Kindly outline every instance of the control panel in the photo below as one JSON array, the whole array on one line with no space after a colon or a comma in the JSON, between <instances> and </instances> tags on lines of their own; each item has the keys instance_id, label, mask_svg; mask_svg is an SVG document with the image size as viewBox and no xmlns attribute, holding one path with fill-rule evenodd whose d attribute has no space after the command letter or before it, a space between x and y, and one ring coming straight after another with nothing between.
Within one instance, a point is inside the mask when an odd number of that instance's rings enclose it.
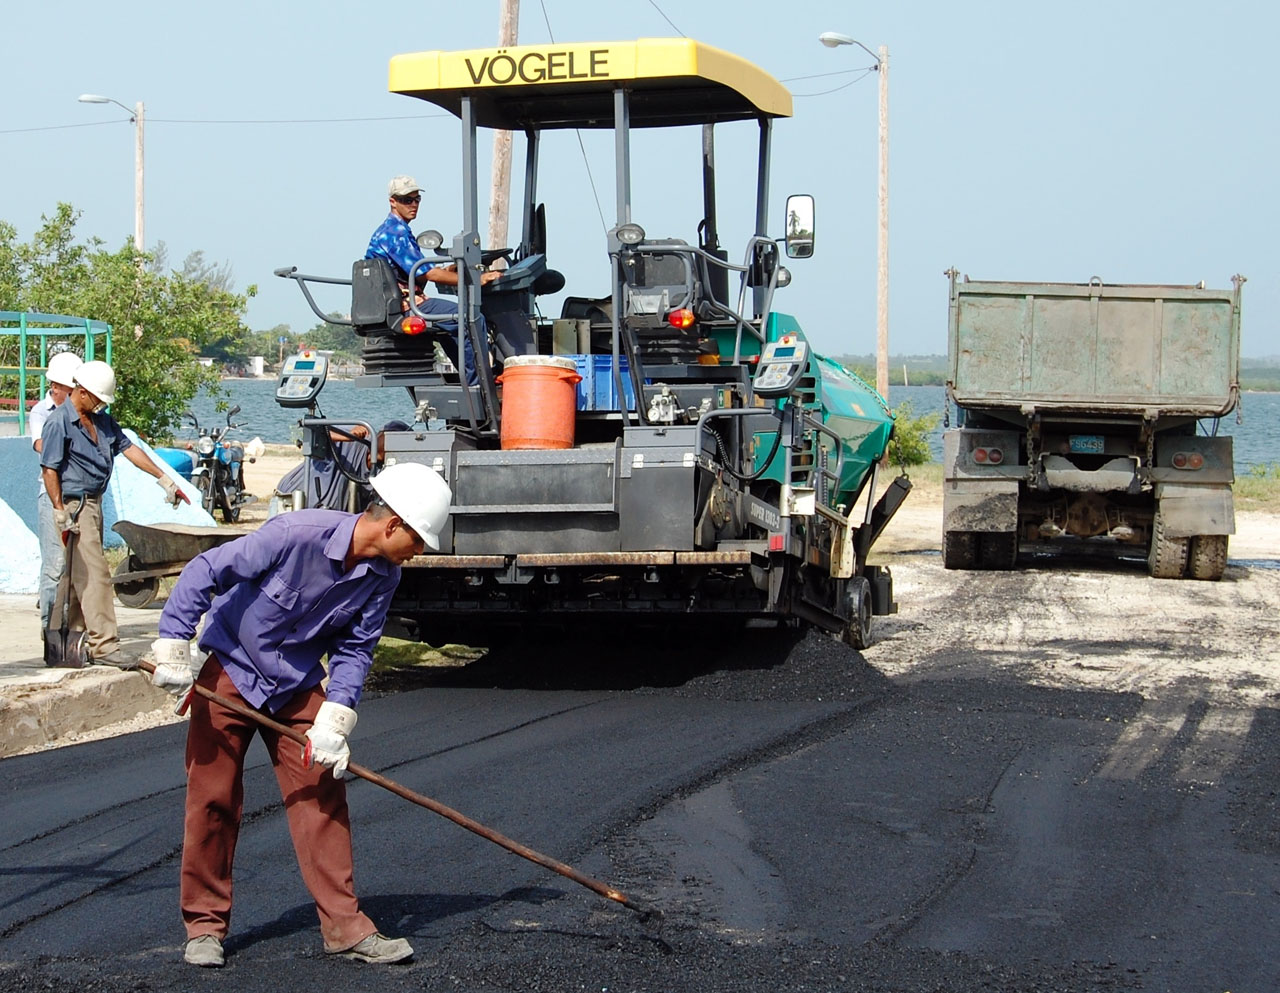
<instances>
[{"instance_id":1,"label":"control panel","mask_svg":"<svg viewBox=\"0 0 1280 993\"><path fill-rule=\"evenodd\" d=\"M547 271L545 254L536 253L527 256L512 265L504 271L502 276L485 287L486 292L516 292L530 289L537 278Z\"/></svg>"},{"instance_id":2,"label":"control panel","mask_svg":"<svg viewBox=\"0 0 1280 993\"><path fill-rule=\"evenodd\" d=\"M756 374L752 383L753 392L760 397L777 398L789 396L805 373L809 358L809 346L796 334L784 334L777 340L766 344L760 356Z\"/></svg>"},{"instance_id":3,"label":"control panel","mask_svg":"<svg viewBox=\"0 0 1280 993\"><path fill-rule=\"evenodd\" d=\"M329 364L328 358L318 352L307 350L286 358L281 369L274 399L281 406L287 408L310 407L326 381Z\"/></svg>"}]
</instances>

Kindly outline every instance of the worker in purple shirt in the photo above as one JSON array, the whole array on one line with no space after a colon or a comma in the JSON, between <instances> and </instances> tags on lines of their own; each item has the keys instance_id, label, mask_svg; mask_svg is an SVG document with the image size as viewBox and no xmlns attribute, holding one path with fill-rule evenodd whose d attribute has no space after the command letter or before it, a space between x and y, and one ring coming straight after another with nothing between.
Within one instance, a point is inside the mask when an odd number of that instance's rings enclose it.
<instances>
[{"instance_id":1,"label":"worker in purple shirt","mask_svg":"<svg viewBox=\"0 0 1280 993\"><path fill-rule=\"evenodd\" d=\"M350 826L343 775L351 755L347 740L356 723L356 709L400 574L400 565L427 547L439 550L439 534L447 519L452 494L440 475L421 463L392 464L369 481L376 497L364 514L309 509L275 516L254 533L202 553L184 568L162 612L153 648L156 664L152 682L174 694L191 711L186 752L187 789L180 900L187 939L183 958L194 966L217 967L224 964L223 943L230 927L233 859L243 806L242 767L254 733L261 733L277 776L302 876L317 906L325 952L374 963L398 962L414 954L406 939L384 937L360 910L354 890ZM224 697L264 711L276 721L305 732L309 742L305 751L286 738L192 692L193 682ZM206 619L197 646L191 643L202 615Z\"/></svg>"},{"instance_id":2,"label":"worker in purple shirt","mask_svg":"<svg viewBox=\"0 0 1280 993\"><path fill-rule=\"evenodd\" d=\"M402 292L408 297L409 272L424 256L410 228L410 223L416 219L421 199L421 189L412 177L401 175L393 178L389 184L390 214L372 234L365 259L382 258L391 264L400 282ZM458 302L426 297L426 284L431 281L439 285L456 287L460 279L455 264L419 268L415 275L415 303L427 314L458 314ZM450 333L440 341L455 367L459 367L456 338L458 324L456 320L439 322L435 327ZM468 384L474 385L478 380L473 349L469 337L465 343L465 358L464 369ZM481 285L486 285L502 275L501 271L487 271L481 274ZM477 325L482 341L487 341L487 327L483 316L478 314Z\"/></svg>"}]
</instances>

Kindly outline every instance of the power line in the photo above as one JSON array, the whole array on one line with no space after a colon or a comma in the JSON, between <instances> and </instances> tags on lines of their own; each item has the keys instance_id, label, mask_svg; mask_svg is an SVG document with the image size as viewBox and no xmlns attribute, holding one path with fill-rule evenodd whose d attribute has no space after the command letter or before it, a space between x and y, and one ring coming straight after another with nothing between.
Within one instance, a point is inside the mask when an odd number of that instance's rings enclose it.
<instances>
[{"instance_id":1,"label":"power line","mask_svg":"<svg viewBox=\"0 0 1280 993\"><path fill-rule=\"evenodd\" d=\"M650 5L660 14L675 31L683 37L687 37L670 19L654 0L649 0Z\"/></svg>"},{"instance_id":2,"label":"power line","mask_svg":"<svg viewBox=\"0 0 1280 993\"><path fill-rule=\"evenodd\" d=\"M120 121L96 121L90 123L62 125L0 130L0 134L6 134L27 133L89 127L98 127L112 124L121 123Z\"/></svg>"},{"instance_id":3,"label":"power line","mask_svg":"<svg viewBox=\"0 0 1280 993\"><path fill-rule=\"evenodd\" d=\"M789 77L778 80L784 83L851 74L851 73L860 72L864 74L870 71L874 71L875 67L871 67L855 68L823 73L793 77Z\"/></svg>"},{"instance_id":4,"label":"power line","mask_svg":"<svg viewBox=\"0 0 1280 993\"><path fill-rule=\"evenodd\" d=\"M816 97L840 91L855 84L872 72L877 70L873 67L864 70L859 76L839 86L826 90L814 93L798 94L793 94L793 97L797 98Z\"/></svg>"},{"instance_id":5,"label":"power line","mask_svg":"<svg viewBox=\"0 0 1280 993\"><path fill-rule=\"evenodd\" d=\"M431 119L451 117L447 112L436 114L388 116L384 117L331 118L323 119L167 119L147 117L147 124L163 123L169 124L224 125L260 125L353 123Z\"/></svg>"},{"instance_id":6,"label":"power line","mask_svg":"<svg viewBox=\"0 0 1280 993\"><path fill-rule=\"evenodd\" d=\"M204 125L218 126L335 124L434 119L451 117L448 113L375 117L308 119L177 119L147 118L147 124ZM30 133L47 131L106 126L122 123L125 119L84 123L1 130L0 134Z\"/></svg>"},{"instance_id":7,"label":"power line","mask_svg":"<svg viewBox=\"0 0 1280 993\"><path fill-rule=\"evenodd\" d=\"M607 232L608 226L604 216L602 207L582 137L580 129L575 128L575 134L578 141L591 188L603 229ZM554 44L555 40L544 0L539 0L540 5L550 41Z\"/></svg>"}]
</instances>

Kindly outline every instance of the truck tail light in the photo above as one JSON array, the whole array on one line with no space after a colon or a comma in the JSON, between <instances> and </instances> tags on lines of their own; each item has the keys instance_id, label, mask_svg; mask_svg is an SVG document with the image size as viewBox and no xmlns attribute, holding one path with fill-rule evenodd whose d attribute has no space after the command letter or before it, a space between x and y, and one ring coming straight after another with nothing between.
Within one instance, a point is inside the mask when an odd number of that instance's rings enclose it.
<instances>
[{"instance_id":1,"label":"truck tail light","mask_svg":"<svg viewBox=\"0 0 1280 993\"><path fill-rule=\"evenodd\" d=\"M784 535L775 533L769 535L769 550L772 552L780 552L784 550Z\"/></svg>"},{"instance_id":2,"label":"truck tail light","mask_svg":"<svg viewBox=\"0 0 1280 993\"><path fill-rule=\"evenodd\" d=\"M401 327L404 334L409 335L417 335L423 333L426 329L426 322L421 318L415 315L411 315L403 320Z\"/></svg>"},{"instance_id":3,"label":"truck tail light","mask_svg":"<svg viewBox=\"0 0 1280 993\"><path fill-rule=\"evenodd\" d=\"M1204 458L1202 454L1197 452L1179 452L1174 454L1171 461L1174 468L1185 470L1197 470L1202 468L1204 464Z\"/></svg>"},{"instance_id":4,"label":"truck tail light","mask_svg":"<svg viewBox=\"0 0 1280 993\"><path fill-rule=\"evenodd\" d=\"M1002 463L1004 458L1002 450L998 448L986 448L980 447L973 450L972 457L974 462L980 464L985 464L998 465Z\"/></svg>"}]
</instances>

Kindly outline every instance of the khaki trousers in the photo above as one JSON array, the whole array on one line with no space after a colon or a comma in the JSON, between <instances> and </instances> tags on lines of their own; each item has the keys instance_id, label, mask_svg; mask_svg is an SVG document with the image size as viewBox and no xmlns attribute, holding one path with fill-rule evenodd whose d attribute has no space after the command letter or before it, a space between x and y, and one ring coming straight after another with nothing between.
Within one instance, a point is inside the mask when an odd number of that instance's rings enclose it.
<instances>
[{"instance_id":1,"label":"khaki trousers","mask_svg":"<svg viewBox=\"0 0 1280 993\"><path fill-rule=\"evenodd\" d=\"M103 550L103 525L101 497L87 497L77 519L79 529L71 556L71 587L68 620L69 629L86 631L89 654L93 658L102 658L119 648L117 620L114 607L110 569ZM64 501L64 507L70 512L78 505L79 496ZM56 626L60 624L60 612L49 620Z\"/></svg>"},{"instance_id":2,"label":"khaki trousers","mask_svg":"<svg viewBox=\"0 0 1280 993\"><path fill-rule=\"evenodd\" d=\"M302 745L193 693L186 753L187 789L180 894L181 909L188 939L208 934L224 940L230 928L232 897L232 867L243 808L243 766L254 733L261 733L277 777L302 878L316 905L325 947L330 952L347 950L378 930L360 910L354 891L351 835L344 783L323 766L302 767ZM295 696L273 719L301 732L310 727L325 695L318 685ZM197 683L224 697L247 706L215 655L210 656Z\"/></svg>"}]
</instances>

